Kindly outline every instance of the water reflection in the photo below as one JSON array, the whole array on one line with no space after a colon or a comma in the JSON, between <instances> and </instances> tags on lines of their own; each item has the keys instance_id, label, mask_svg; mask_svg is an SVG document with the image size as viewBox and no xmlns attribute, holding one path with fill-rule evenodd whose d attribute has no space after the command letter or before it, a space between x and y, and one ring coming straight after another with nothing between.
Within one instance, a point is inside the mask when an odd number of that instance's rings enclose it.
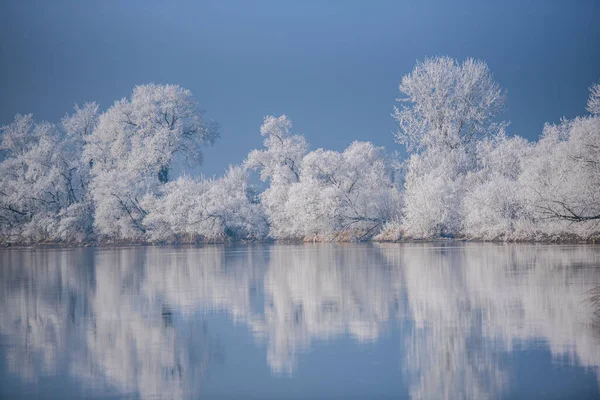
<instances>
[{"instance_id":1,"label":"water reflection","mask_svg":"<svg viewBox=\"0 0 600 400\"><path fill-rule=\"evenodd\" d=\"M384 252L398 258L397 263L403 265L408 303L415 328L411 333L408 346L407 370L418 376L410 391L417 398L454 398L458 397L474 398L497 397L507 383L508 373L499 366L498 350L511 351L514 346L526 344L529 340L546 341L554 357L567 357L573 362L588 367L597 367L600 363L600 342L590 323L590 307L585 301L584 294L589 283L598 282L600 275L598 249L591 247L573 247L506 245L468 245L455 248L440 248L433 250L426 246L401 252L389 246Z\"/></svg>"},{"instance_id":2,"label":"water reflection","mask_svg":"<svg viewBox=\"0 0 600 400\"><path fill-rule=\"evenodd\" d=\"M600 363L600 334L588 290L600 284L600 250L592 246L555 246L471 244L450 245L426 244L209 246L201 248L173 248L141 247L110 249L10 250L0 252L0 352L7 369L0 382L18 378L32 384L47 376L78 381L86 393L107 394L145 398L184 398L202 393L212 370L228 371L228 352L220 338L228 327L209 325L208 314L223 314L251 335L254 345L267 347L262 354L273 374L291 376L304 367L301 355L317 342L332 342L349 336L357 347L376 341L395 327L402 350L398 355L398 379L407 382L405 390L414 398L496 398L508 392L515 375L503 357L531 347L545 346L557 361L597 370Z\"/></svg>"}]
</instances>

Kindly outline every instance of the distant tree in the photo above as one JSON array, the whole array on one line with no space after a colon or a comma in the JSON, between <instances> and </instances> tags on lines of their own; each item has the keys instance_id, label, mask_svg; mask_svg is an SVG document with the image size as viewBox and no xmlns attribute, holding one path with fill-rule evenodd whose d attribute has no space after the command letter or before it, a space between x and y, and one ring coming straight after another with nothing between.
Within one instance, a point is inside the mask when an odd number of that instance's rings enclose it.
<instances>
[{"instance_id":1,"label":"distant tree","mask_svg":"<svg viewBox=\"0 0 600 400\"><path fill-rule=\"evenodd\" d=\"M60 123L64 134L64 151L68 156L70 168L68 174L65 175L69 194L72 198L72 203L60 212L60 223L57 234L63 240L68 239L80 242L94 237L93 226L93 218L94 212L92 198L89 188L91 177L91 165L83 158L83 150L98 122L99 108L95 102L87 102L81 107L75 104L75 113L65 116Z\"/></svg>"},{"instance_id":2,"label":"distant tree","mask_svg":"<svg viewBox=\"0 0 600 400\"><path fill-rule=\"evenodd\" d=\"M213 144L218 137L217 125L204 119L191 92L174 85L144 85L135 87L130 98L120 100L101 115L95 102L78 106L58 124L34 121L32 115L17 115L12 123L0 129L0 240L21 242L107 240L174 242L275 239L333 240L393 239L403 236L423 238L462 235L468 238L511 240L598 236L600 228L600 82L591 86L586 116L563 120L557 124L546 124L539 140L534 143L505 133L507 124L496 120L506 101L504 92L494 80L485 62L469 59L461 63L445 56L420 61L398 86L402 95L393 114L399 125L395 140L408 146L408 159L393 165L382 148L367 142L354 142L342 152L320 149L311 152L304 136L292 133L292 122L285 116L266 116L260 129L265 147L251 151L242 165L231 167L221 178L172 178L173 167L180 162L202 163L202 146ZM256 170L267 187L260 195L251 183L250 170Z\"/></svg>"},{"instance_id":3,"label":"distant tree","mask_svg":"<svg viewBox=\"0 0 600 400\"><path fill-rule=\"evenodd\" d=\"M499 126L492 121L503 109L506 101L505 94L493 78L485 62L469 58L461 64L448 57L436 57L418 63L410 74L404 76L398 88L404 96L396 100L402 103L401 108L395 107L393 115L400 125L395 139L400 143L406 144L410 152L424 150L433 147L439 147L447 149L454 149L471 141L474 138L497 132Z\"/></svg>"},{"instance_id":4,"label":"distant tree","mask_svg":"<svg viewBox=\"0 0 600 400\"><path fill-rule=\"evenodd\" d=\"M385 156L383 148L374 146L371 142L354 142L343 152L328 151L321 149L308 153L302 161L300 180L291 187L288 200L285 206L288 215L293 215L292 224L294 235L310 239L330 240L369 239L380 231L384 223L398 216L401 208L400 196L396 186L394 172Z\"/></svg>"},{"instance_id":5,"label":"distant tree","mask_svg":"<svg viewBox=\"0 0 600 400\"><path fill-rule=\"evenodd\" d=\"M217 126L204 120L196 102L190 91L175 85L160 85L150 84L135 87L131 98L118 101L101 116L85 147L84 158L92 167L92 192L96 211L95 224L100 234L111 238L138 239L144 236L145 230L142 221L147 213L139 203L144 194L157 192L159 186L169 181L169 171L176 158L195 163L202 163L201 146L214 143L218 136Z\"/></svg>"},{"instance_id":6,"label":"distant tree","mask_svg":"<svg viewBox=\"0 0 600 400\"><path fill-rule=\"evenodd\" d=\"M149 195L141 202L148 212L143 221L147 229L150 240L160 242L192 242L200 240L211 241L236 240L251 240L264 239L268 233L267 221L262 207L258 202L251 187L248 183L248 173L242 166L231 167L222 178L194 180L185 176L163 186L158 196Z\"/></svg>"},{"instance_id":7,"label":"distant tree","mask_svg":"<svg viewBox=\"0 0 600 400\"><path fill-rule=\"evenodd\" d=\"M406 236L417 238L428 238L453 235L461 229L461 216L460 189L462 185L462 177L456 175L452 168L444 165L433 158L415 154L411 156L406 165L407 172L404 189L403 230Z\"/></svg>"},{"instance_id":8,"label":"distant tree","mask_svg":"<svg viewBox=\"0 0 600 400\"><path fill-rule=\"evenodd\" d=\"M61 126L63 131L64 150L69 153L72 165L72 173L77 173L77 176L69 176L68 185L70 194L74 200L81 201L87 194L87 188L89 184L91 165L83 159L83 150L98 121L98 105L95 103L86 103L83 107L75 106L75 113L71 115L65 115L61 122Z\"/></svg>"},{"instance_id":9,"label":"distant tree","mask_svg":"<svg viewBox=\"0 0 600 400\"><path fill-rule=\"evenodd\" d=\"M596 83L590 87L590 93L587 105L587 110L591 113L595 115L600 115L600 83Z\"/></svg>"},{"instance_id":10,"label":"distant tree","mask_svg":"<svg viewBox=\"0 0 600 400\"><path fill-rule=\"evenodd\" d=\"M97 112L97 105L90 103L81 108L76 106L74 115L65 117L59 127L45 122L35 123L31 115L17 115L13 123L2 128L2 139L1 146L7 157L0 165L0 224L4 235L11 237L18 241L54 240L75 241L83 241L91 235L91 212L87 186L89 178L89 167L82 162L81 155L82 149L87 136L95 124Z\"/></svg>"},{"instance_id":11,"label":"distant tree","mask_svg":"<svg viewBox=\"0 0 600 400\"><path fill-rule=\"evenodd\" d=\"M60 164L57 159L58 137L55 126L48 123L35 123L31 114L15 116L14 122L2 128L2 140L1 145L6 155L6 159L0 164L0 190L1 218L4 236L13 236L15 240L42 240L48 238L50 232L38 233L32 225L58 213L62 207L66 206L67 196L63 186L55 187L59 183L61 170L57 168ZM48 229L52 229L52 223L46 224Z\"/></svg>"},{"instance_id":12,"label":"distant tree","mask_svg":"<svg viewBox=\"0 0 600 400\"><path fill-rule=\"evenodd\" d=\"M269 222L272 238L286 238L293 234L290 230L292 225L291 217L284 208L288 199L290 186L299 181L302 161L308 150L308 146L304 137L300 135L291 135L292 122L284 115L279 117L269 116L265 118L260 130L261 134L264 138L264 150L254 150L249 153L246 163L247 168L258 170L263 181L269 182L269 186L260 196L261 202L265 208Z\"/></svg>"},{"instance_id":13,"label":"distant tree","mask_svg":"<svg viewBox=\"0 0 600 400\"><path fill-rule=\"evenodd\" d=\"M547 124L541 137L530 157L526 159L522 180L529 193L529 199L536 213L543 219L554 219L575 222L595 221L600 219L600 116L588 116L563 121L556 125Z\"/></svg>"},{"instance_id":14,"label":"distant tree","mask_svg":"<svg viewBox=\"0 0 600 400\"><path fill-rule=\"evenodd\" d=\"M486 63L469 58L461 64L449 57L436 57L417 64L411 73L403 77L399 90L405 96L397 100L403 104L400 108L395 107L393 116L399 122L399 129L395 136L398 142L406 145L411 156L405 166L406 170L404 218L403 226L406 235L416 237L429 237L458 234L463 226L461 213L464 176L477 166L475 150L477 140L502 131L505 124L493 121L505 105L505 94L493 79Z\"/></svg>"},{"instance_id":15,"label":"distant tree","mask_svg":"<svg viewBox=\"0 0 600 400\"><path fill-rule=\"evenodd\" d=\"M489 240L531 239L528 229L532 220L532 215L528 208L523 185L520 180L523 169L523 164L532 152L533 146L530 142L520 137L509 137L503 133L492 138L488 138L478 143L477 150L478 165L476 170L468 174L465 180L464 191L462 232L466 237Z\"/></svg>"}]
</instances>

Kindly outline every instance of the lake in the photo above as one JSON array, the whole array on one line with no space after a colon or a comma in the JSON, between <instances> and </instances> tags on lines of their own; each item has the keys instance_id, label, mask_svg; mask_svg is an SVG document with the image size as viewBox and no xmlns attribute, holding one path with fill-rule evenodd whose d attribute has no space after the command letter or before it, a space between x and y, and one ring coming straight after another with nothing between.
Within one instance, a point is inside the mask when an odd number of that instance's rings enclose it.
<instances>
[{"instance_id":1,"label":"lake","mask_svg":"<svg viewBox=\"0 0 600 400\"><path fill-rule=\"evenodd\" d=\"M0 398L26 398L167 399L190 398L228 399L385 398L599 398L600 319L590 298L600 283L600 246L577 245L492 244L443 242L395 244L271 244L180 247L148 247L29 249L0 250Z\"/></svg>"}]
</instances>

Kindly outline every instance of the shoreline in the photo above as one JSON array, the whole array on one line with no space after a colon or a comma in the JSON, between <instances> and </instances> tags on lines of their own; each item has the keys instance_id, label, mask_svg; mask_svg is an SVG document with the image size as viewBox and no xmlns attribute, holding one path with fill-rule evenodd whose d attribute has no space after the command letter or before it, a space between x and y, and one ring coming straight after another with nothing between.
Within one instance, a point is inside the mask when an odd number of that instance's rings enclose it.
<instances>
[{"instance_id":1,"label":"shoreline","mask_svg":"<svg viewBox=\"0 0 600 400\"><path fill-rule=\"evenodd\" d=\"M47 249L70 248L105 248L146 247L199 247L209 245L230 245L281 244L368 244L372 243L385 244L401 244L418 243L422 244L437 243L477 243L500 244L528 244L551 245L595 245L600 244L600 240L596 238L584 239L562 238L549 240L492 240L457 238L416 239L406 238L405 239L389 240L340 241L289 239L247 240L223 240L199 241L191 243L181 242L159 242L125 241L119 242L99 241L80 243L52 242L22 243L17 242L1 243L0 249Z\"/></svg>"}]
</instances>

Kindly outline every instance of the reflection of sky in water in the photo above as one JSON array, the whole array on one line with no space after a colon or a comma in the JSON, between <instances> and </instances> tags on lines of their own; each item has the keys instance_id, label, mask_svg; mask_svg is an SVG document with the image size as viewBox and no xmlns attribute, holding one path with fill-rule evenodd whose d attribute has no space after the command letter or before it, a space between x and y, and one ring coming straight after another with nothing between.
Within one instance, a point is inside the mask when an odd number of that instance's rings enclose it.
<instances>
[{"instance_id":1,"label":"reflection of sky in water","mask_svg":"<svg viewBox=\"0 0 600 400\"><path fill-rule=\"evenodd\" d=\"M101 398L185 398L192 394L216 397L328 398L333 396L447 398L598 396L597 374L600 363L600 327L594 323L588 290L600 284L600 248L588 246L453 244L322 244L318 245L278 245L95 249L2 250L0 259L0 397L12 397L23 392L43 398L94 396Z\"/></svg>"}]
</instances>

